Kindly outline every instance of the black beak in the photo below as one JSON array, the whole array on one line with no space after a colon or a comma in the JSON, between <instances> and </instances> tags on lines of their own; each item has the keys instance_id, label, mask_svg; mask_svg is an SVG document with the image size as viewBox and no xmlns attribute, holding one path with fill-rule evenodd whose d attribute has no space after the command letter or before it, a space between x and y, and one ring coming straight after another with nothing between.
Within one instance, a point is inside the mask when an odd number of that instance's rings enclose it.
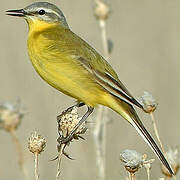
<instances>
[{"instance_id":1,"label":"black beak","mask_svg":"<svg viewBox=\"0 0 180 180\"><path fill-rule=\"evenodd\" d=\"M18 10L10 10L6 11L7 14L5 15L15 16L19 17L23 17L28 14L22 9Z\"/></svg>"}]
</instances>

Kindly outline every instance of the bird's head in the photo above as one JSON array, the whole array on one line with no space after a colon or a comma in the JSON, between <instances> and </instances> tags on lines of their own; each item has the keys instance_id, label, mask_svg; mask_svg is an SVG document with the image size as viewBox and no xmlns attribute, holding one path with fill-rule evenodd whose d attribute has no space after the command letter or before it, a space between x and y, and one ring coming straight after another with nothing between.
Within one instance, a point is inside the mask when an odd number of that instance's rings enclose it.
<instances>
[{"instance_id":1,"label":"bird's head","mask_svg":"<svg viewBox=\"0 0 180 180\"><path fill-rule=\"evenodd\" d=\"M65 27L66 28L68 28L68 24L67 24L65 16L59 8L53 4L46 2L36 2L22 9L16 10L10 10L6 11L8 15L25 18L29 25L31 26L31 25L44 23L45 24L59 24Z\"/></svg>"}]
</instances>

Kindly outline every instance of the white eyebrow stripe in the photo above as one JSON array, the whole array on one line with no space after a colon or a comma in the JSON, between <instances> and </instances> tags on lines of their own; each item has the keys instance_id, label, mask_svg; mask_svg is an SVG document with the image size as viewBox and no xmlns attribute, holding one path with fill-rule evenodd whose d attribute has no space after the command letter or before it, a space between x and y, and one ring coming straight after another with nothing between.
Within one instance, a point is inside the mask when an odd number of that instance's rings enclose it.
<instances>
[{"instance_id":1,"label":"white eyebrow stripe","mask_svg":"<svg viewBox=\"0 0 180 180\"><path fill-rule=\"evenodd\" d=\"M43 8L38 8L37 10L39 11L43 9L45 12L50 13L56 14L59 18L60 16L60 14L55 11L54 10L42 7Z\"/></svg>"}]
</instances>

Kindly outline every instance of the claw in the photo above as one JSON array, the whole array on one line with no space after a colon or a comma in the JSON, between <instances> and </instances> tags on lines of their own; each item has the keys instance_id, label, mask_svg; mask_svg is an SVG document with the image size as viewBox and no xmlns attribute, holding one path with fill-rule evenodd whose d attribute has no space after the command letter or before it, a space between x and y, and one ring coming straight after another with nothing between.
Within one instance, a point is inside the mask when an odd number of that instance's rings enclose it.
<instances>
[{"instance_id":1,"label":"claw","mask_svg":"<svg viewBox=\"0 0 180 180\"><path fill-rule=\"evenodd\" d=\"M65 151L65 149L67 145L65 145L62 150L63 155L65 155L68 159L73 160L75 160L69 156Z\"/></svg>"},{"instance_id":2,"label":"claw","mask_svg":"<svg viewBox=\"0 0 180 180\"><path fill-rule=\"evenodd\" d=\"M63 152L63 156L64 154L68 159L72 160L76 160L72 158L65 152Z\"/></svg>"},{"instance_id":3,"label":"claw","mask_svg":"<svg viewBox=\"0 0 180 180\"><path fill-rule=\"evenodd\" d=\"M58 159L58 156L54 157L56 158L50 159L50 161L54 161Z\"/></svg>"},{"instance_id":4,"label":"claw","mask_svg":"<svg viewBox=\"0 0 180 180\"><path fill-rule=\"evenodd\" d=\"M78 135L78 139L79 138L83 140L85 140L85 138L83 137Z\"/></svg>"}]
</instances>

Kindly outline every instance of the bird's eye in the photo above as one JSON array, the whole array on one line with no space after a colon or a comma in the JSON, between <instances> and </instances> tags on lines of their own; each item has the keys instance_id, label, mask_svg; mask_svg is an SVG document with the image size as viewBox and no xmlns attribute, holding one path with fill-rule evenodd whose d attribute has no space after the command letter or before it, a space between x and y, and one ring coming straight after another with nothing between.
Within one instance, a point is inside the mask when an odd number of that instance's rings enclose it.
<instances>
[{"instance_id":1,"label":"bird's eye","mask_svg":"<svg viewBox=\"0 0 180 180\"><path fill-rule=\"evenodd\" d=\"M40 14L38 15L44 15L45 14L45 10L41 9L38 13Z\"/></svg>"}]
</instances>

